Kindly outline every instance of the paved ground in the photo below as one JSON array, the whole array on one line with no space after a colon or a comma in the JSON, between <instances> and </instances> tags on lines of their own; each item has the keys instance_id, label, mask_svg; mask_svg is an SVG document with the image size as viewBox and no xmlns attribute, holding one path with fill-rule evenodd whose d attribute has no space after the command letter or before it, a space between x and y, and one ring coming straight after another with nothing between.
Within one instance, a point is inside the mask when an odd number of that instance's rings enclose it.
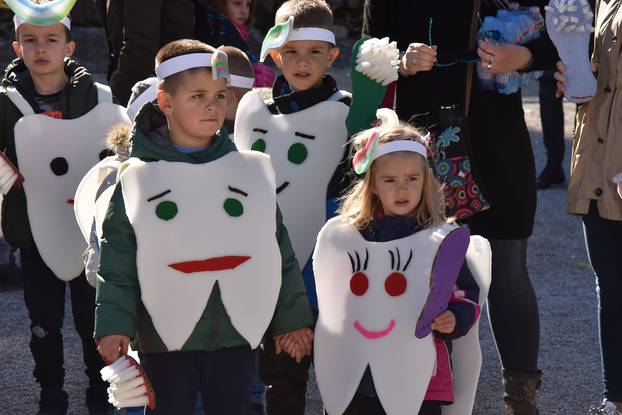
<instances>
[{"instance_id":1,"label":"paved ground","mask_svg":"<svg viewBox=\"0 0 622 415\"><path fill-rule=\"evenodd\" d=\"M529 245L529 270L539 299L542 333L540 365L544 372L544 382L540 397L542 414L585 414L588 406L600 400L600 372L594 279L586 257L579 218L565 215L565 187L539 193L535 232ZM21 291L0 293L0 414L31 414L35 412L38 393L32 378L33 363L28 349L29 325ZM484 360L474 414L501 414L500 368L485 314L481 332ZM71 396L70 414L86 414L82 401L86 379L81 369L81 352L78 339L74 332L68 302L67 306L65 359L67 370L66 388ZM544 161L535 85L525 93L525 112L533 143L539 171ZM321 406L316 386L310 384L308 414L321 414ZM93 54L102 55L101 47L82 46L78 50L88 62ZM574 106L566 103L566 136L570 133L573 124ZM88 29L84 32L90 40L101 39L100 31ZM341 69L337 74L343 89L348 87L347 74ZM91 68L102 79L103 64L98 64ZM0 61L6 62L6 57L0 55Z\"/></svg>"}]
</instances>

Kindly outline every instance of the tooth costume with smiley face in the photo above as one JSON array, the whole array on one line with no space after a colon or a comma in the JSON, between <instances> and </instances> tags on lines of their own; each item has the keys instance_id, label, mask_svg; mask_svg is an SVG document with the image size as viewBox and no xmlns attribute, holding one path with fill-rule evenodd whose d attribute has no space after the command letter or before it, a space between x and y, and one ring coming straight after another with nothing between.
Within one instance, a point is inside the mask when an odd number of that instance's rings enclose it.
<instances>
[{"instance_id":1,"label":"tooth costume with smiley face","mask_svg":"<svg viewBox=\"0 0 622 415\"><path fill-rule=\"evenodd\" d=\"M453 251L464 254L462 229L447 225L425 229L406 237L386 242L367 242L357 229L341 216L329 221L320 232L314 257L314 264L320 312L315 336L315 371L322 399L330 415L343 413L354 396L367 366L370 367L378 397L388 415L417 414L435 369L436 349L431 335L416 336L418 324L430 302L433 273L440 265L436 262L449 260ZM454 363L455 400L451 413L469 414L472 408L481 360L476 326L463 338L455 341L452 356ZM484 303L490 278L490 252L487 242L479 237L472 237L469 245L467 232L467 260L481 290L480 297Z\"/></svg>"},{"instance_id":2,"label":"tooth costume with smiley face","mask_svg":"<svg viewBox=\"0 0 622 415\"><path fill-rule=\"evenodd\" d=\"M299 269L276 203L276 185L273 168L267 155L252 151L238 151L223 128L213 137L208 147L188 153L177 150L170 139L161 135L168 122L158 107L148 102L139 112L132 138L131 158L120 167L117 185L113 192L102 227L95 337L100 338L112 334L122 334L139 340L139 350L144 353L158 353L172 351L211 351L240 346L257 347L269 325L274 336L310 326L312 320ZM214 62L221 59L216 53L183 55L163 62L156 70L159 79L192 68L205 66L226 71L226 56L223 64L216 68ZM228 76L213 70L212 77Z\"/></svg>"},{"instance_id":3,"label":"tooth costume with smiley face","mask_svg":"<svg viewBox=\"0 0 622 415\"><path fill-rule=\"evenodd\" d=\"M338 100L344 97L343 92L338 92L329 100L291 114L272 114L258 91L249 91L242 99L239 105L235 125L235 142L239 149L253 149L269 154L276 173L278 202L283 211L284 220L290 235L296 256L302 267L311 256L315 242L315 237L326 221L326 196L328 185L343 155L347 136L345 121L349 108Z\"/></svg>"},{"instance_id":4,"label":"tooth costume with smiley face","mask_svg":"<svg viewBox=\"0 0 622 415\"><path fill-rule=\"evenodd\" d=\"M98 105L81 117L73 119L58 119L35 112L25 98L13 87L6 88L8 97L24 116L16 123L14 130L16 155L20 173L24 176L23 186L26 197L29 221L33 238L42 259L58 278L64 281L69 281L80 275L84 268L82 257L84 242L73 212L74 195L81 179L88 170L99 161L100 155L105 148L104 138L109 129L116 124L128 121L124 108L113 103L109 88L96 83L98 94Z\"/></svg>"}]
</instances>

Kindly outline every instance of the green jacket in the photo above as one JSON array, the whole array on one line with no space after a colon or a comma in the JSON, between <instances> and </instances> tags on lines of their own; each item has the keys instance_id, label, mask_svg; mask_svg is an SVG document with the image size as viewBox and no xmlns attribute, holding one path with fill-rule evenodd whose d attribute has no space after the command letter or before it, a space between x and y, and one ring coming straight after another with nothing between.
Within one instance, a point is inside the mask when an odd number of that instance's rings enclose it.
<instances>
[{"instance_id":1,"label":"green jacket","mask_svg":"<svg viewBox=\"0 0 622 415\"><path fill-rule=\"evenodd\" d=\"M154 327L152 321L142 302L136 263L136 239L134 231L126 215L121 185L117 184L104 222L100 264L97 286L95 332L95 339L114 334L122 334L138 341L138 348L141 352L152 353L168 351ZM299 267L280 213L277 208L277 230L276 235L282 258L282 283L275 312L270 327L272 334L282 334L312 325L312 318ZM181 153L172 146L158 144L147 136L148 132L165 124L167 120L154 104L148 104L139 112L131 140L131 156L147 161L164 160L191 163L206 163L217 159L232 151L237 151L226 130L222 129L208 149L190 154ZM222 348L249 344L234 328L221 301L220 291L216 283L205 309L191 336L182 347L182 351L211 351Z\"/></svg>"},{"instance_id":2,"label":"green jacket","mask_svg":"<svg viewBox=\"0 0 622 415\"><path fill-rule=\"evenodd\" d=\"M11 102L6 93L6 88L11 86L16 88L36 111L38 107L34 102L35 90L30 73L21 59L16 59L7 68L0 85L0 149L19 169L19 165L16 155L14 135L14 126L23 115L18 108ZM87 113L98 104L98 94L94 81L88 71L73 60L67 59L65 63L65 71L70 79L61 93L61 110L65 119L72 119L80 117ZM27 249L32 246L33 240L27 213L26 198L23 188L14 188L3 198L2 209L2 230L7 241L11 246Z\"/></svg>"}]
</instances>

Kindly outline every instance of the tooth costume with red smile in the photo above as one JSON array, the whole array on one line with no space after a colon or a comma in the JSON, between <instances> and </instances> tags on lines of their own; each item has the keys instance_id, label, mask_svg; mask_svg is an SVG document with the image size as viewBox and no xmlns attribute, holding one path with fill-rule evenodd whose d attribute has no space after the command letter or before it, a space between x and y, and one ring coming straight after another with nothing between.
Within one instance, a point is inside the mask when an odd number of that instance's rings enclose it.
<instances>
[{"instance_id":1,"label":"tooth costume with red smile","mask_svg":"<svg viewBox=\"0 0 622 415\"><path fill-rule=\"evenodd\" d=\"M366 369L369 365L378 396L386 413L397 415L417 414L435 368L436 353L430 328L418 337L420 322L428 315L438 315L439 311L430 309L440 305L434 301L436 280L445 278L438 275L433 277L439 263L447 263L447 254L452 257L456 242L464 246L465 230L446 225L425 229L406 237L386 242L369 242L344 218L339 217L329 220L319 234L314 257L314 266L319 305L319 315L315 335L315 365L316 377L322 398L328 413L343 413L354 395ZM459 362L462 372L460 380L471 385L477 385L479 349L476 329L473 338L462 339L466 344L463 356L468 362ZM487 243L482 245L476 236L472 252L466 257L475 262L488 263L484 253ZM485 266L473 272L478 276L482 275L490 281ZM467 396L461 404L472 407L473 396Z\"/></svg>"},{"instance_id":2,"label":"tooth costume with red smile","mask_svg":"<svg viewBox=\"0 0 622 415\"><path fill-rule=\"evenodd\" d=\"M169 350L179 350L190 336L204 311L215 283L220 287L222 301L234 327L254 348L258 345L273 315L281 283L281 259L278 245L274 237L276 230L276 207L274 174L268 157L257 153L233 152L213 162L202 164L160 161L146 163L133 158L121 167L120 179L128 218L136 234L137 248L137 268L142 300L153 321L156 330Z\"/></svg>"}]
</instances>

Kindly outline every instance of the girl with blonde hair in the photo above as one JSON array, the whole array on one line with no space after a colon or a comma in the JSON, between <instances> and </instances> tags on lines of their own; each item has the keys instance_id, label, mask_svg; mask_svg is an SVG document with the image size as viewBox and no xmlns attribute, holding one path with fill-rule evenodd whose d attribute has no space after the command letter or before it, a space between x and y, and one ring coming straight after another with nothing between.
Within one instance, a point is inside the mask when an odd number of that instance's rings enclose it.
<instances>
[{"instance_id":1,"label":"girl with blonde hair","mask_svg":"<svg viewBox=\"0 0 622 415\"><path fill-rule=\"evenodd\" d=\"M320 232L314 255L314 264L320 316L316 327L315 366L320 391L329 413L340 413L349 404L346 414L368 414L401 413L394 405L403 405L421 414L441 414L441 405L454 402L453 384L449 354L451 340L466 335L479 316L479 288L464 260L469 241L468 229L458 227L444 213L443 190L428 164L427 138L412 126L400 122L393 111L381 108L376 115L382 121L379 126L364 131L353 138L353 168L359 179L344 198L337 217L330 220ZM372 356L364 356L370 347L382 349L384 344L409 344L407 353L422 353L414 362L433 361L436 353L436 369L420 367L386 377L383 372L400 351L375 351ZM445 285L444 298L428 309L438 283ZM407 384L409 392L381 396L386 391ZM447 271L441 278L435 274L439 261ZM352 371L335 381L335 372ZM427 323L424 330L421 323L426 317ZM340 344L350 345L342 350ZM355 363L341 363L354 359Z\"/></svg>"}]
</instances>

